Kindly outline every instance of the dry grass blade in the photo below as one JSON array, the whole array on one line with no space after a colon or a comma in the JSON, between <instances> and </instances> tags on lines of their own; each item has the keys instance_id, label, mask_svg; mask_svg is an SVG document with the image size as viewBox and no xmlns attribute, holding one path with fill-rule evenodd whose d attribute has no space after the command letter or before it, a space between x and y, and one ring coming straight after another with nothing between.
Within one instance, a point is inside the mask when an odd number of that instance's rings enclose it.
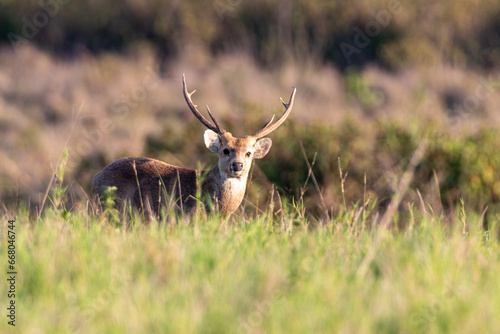
<instances>
[{"instance_id":1,"label":"dry grass blade","mask_svg":"<svg viewBox=\"0 0 500 334\"><path fill-rule=\"evenodd\" d=\"M265 211L259 208L259 203L257 198L257 202L255 203L252 202L246 198L244 198L243 201L244 203L255 210L255 216L266 213L265 212ZM243 212L245 212L244 209Z\"/></svg>"},{"instance_id":2,"label":"dry grass blade","mask_svg":"<svg viewBox=\"0 0 500 334\"><path fill-rule=\"evenodd\" d=\"M161 201L161 193L162 187L161 178L159 178L158 183L159 188L158 189L158 205L157 216L160 217Z\"/></svg>"},{"instance_id":3,"label":"dry grass blade","mask_svg":"<svg viewBox=\"0 0 500 334\"><path fill-rule=\"evenodd\" d=\"M48 197L48 195L55 177L55 174L53 173L51 178L47 187L43 198L42 201L39 212L38 213L37 218L40 219L42 213L46 202L46 200Z\"/></svg>"},{"instance_id":4,"label":"dry grass blade","mask_svg":"<svg viewBox=\"0 0 500 334\"><path fill-rule=\"evenodd\" d=\"M440 190L440 188L438 176L435 169L433 169L433 180L434 178L436 197L437 197L434 210L435 210L435 213L440 214L443 212L442 200Z\"/></svg>"},{"instance_id":5,"label":"dry grass blade","mask_svg":"<svg viewBox=\"0 0 500 334\"><path fill-rule=\"evenodd\" d=\"M71 126L70 131L67 138L66 139L65 146L63 147L67 148L68 146L69 141L74 130L76 124L79 119L79 116L85 104L85 99L76 110L76 116L75 113L75 106L73 107L72 114L72 122ZM48 185L41 204L40 209L37 214L38 219L40 219L42 213L51 187L53 182L56 175L56 171L55 170L52 174L51 178ZM59 159L58 166L60 166L63 158L63 153L61 153L61 155Z\"/></svg>"},{"instance_id":6,"label":"dry grass blade","mask_svg":"<svg viewBox=\"0 0 500 334\"><path fill-rule=\"evenodd\" d=\"M341 168L341 164L340 157L338 157L338 164L339 172L341 183L341 190L343 201L344 210L346 210L347 209L346 204L344 186L344 184L347 177L347 172L344 176ZM365 175L366 177L366 174Z\"/></svg>"},{"instance_id":7,"label":"dry grass blade","mask_svg":"<svg viewBox=\"0 0 500 334\"><path fill-rule=\"evenodd\" d=\"M484 221L485 215L488 209L488 206L486 206L482 212L480 216L478 222L478 226L481 228L485 227L483 228L487 229L488 228L482 225L484 225Z\"/></svg>"},{"instance_id":8,"label":"dry grass blade","mask_svg":"<svg viewBox=\"0 0 500 334\"><path fill-rule=\"evenodd\" d=\"M399 205L413 177L415 169L422 159L425 153L428 143L427 139L423 139L412 155L409 163L406 170L397 186L395 193L381 221L381 225L384 227L388 227L393 217L396 212Z\"/></svg>"},{"instance_id":9,"label":"dry grass blade","mask_svg":"<svg viewBox=\"0 0 500 334\"><path fill-rule=\"evenodd\" d=\"M425 208L425 204L423 198L419 189L416 190L419 200L420 211L425 214L428 214L427 210Z\"/></svg>"},{"instance_id":10,"label":"dry grass blade","mask_svg":"<svg viewBox=\"0 0 500 334\"><path fill-rule=\"evenodd\" d=\"M136 164L135 159L132 164L132 165L134 172L137 185L141 206L141 210L143 218L144 220L144 204L141 192L140 184L139 182L138 175L136 167Z\"/></svg>"},{"instance_id":11,"label":"dry grass blade","mask_svg":"<svg viewBox=\"0 0 500 334\"><path fill-rule=\"evenodd\" d=\"M317 152L314 153L313 159L310 165L306 179L302 188L301 189L301 194L300 199L303 200L305 192L306 191L308 182L311 177L312 171L312 169L315 164L317 156Z\"/></svg>"},{"instance_id":12,"label":"dry grass blade","mask_svg":"<svg viewBox=\"0 0 500 334\"><path fill-rule=\"evenodd\" d=\"M274 219L274 194L276 190L275 187L274 183L270 192L270 201L269 205L270 219L271 226L273 229Z\"/></svg>"},{"instance_id":13,"label":"dry grass blade","mask_svg":"<svg viewBox=\"0 0 500 334\"><path fill-rule=\"evenodd\" d=\"M375 256L384 233L385 227L388 227L401 201L403 196L407 189L413 177L414 170L423 157L429 142L425 139L420 142L420 144L413 153L407 168L398 184L396 192L387 210L381 220L380 224L383 228L379 231L361 264L357 271L356 275L357 279L363 279L368 271L369 267Z\"/></svg>"},{"instance_id":14,"label":"dry grass blade","mask_svg":"<svg viewBox=\"0 0 500 334\"><path fill-rule=\"evenodd\" d=\"M8 209L5 205L3 201L1 202L0 203L2 206L5 213L3 215L5 216L6 215L10 217L14 216ZM5 220L4 218L3 220Z\"/></svg>"},{"instance_id":15,"label":"dry grass blade","mask_svg":"<svg viewBox=\"0 0 500 334\"><path fill-rule=\"evenodd\" d=\"M367 206L366 197L366 183L367 185L366 171L364 174L364 180L363 197L363 225L365 224L366 218L366 204Z\"/></svg>"},{"instance_id":16,"label":"dry grass blade","mask_svg":"<svg viewBox=\"0 0 500 334\"><path fill-rule=\"evenodd\" d=\"M182 197L181 182L179 172L179 170L176 170L177 174L177 180L179 192L179 196L180 208L182 212L183 210L183 202Z\"/></svg>"},{"instance_id":17,"label":"dry grass blade","mask_svg":"<svg viewBox=\"0 0 500 334\"><path fill-rule=\"evenodd\" d=\"M300 147L305 161L308 167L309 173L310 174L314 184L316 190L320 199L322 209L323 209L325 217L327 220L331 220L330 219L327 206L325 202L324 198L317 181L313 171L312 172L312 167L308 160L303 144L301 140L299 140Z\"/></svg>"}]
</instances>

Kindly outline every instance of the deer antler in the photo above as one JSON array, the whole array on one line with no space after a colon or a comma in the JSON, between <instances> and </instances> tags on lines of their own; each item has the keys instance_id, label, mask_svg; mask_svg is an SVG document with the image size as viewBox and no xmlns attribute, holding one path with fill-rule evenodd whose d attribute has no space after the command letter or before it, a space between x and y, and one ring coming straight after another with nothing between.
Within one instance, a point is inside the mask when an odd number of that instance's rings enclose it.
<instances>
[{"instance_id":1,"label":"deer antler","mask_svg":"<svg viewBox=\"0 0 500 334\"><path fill-rule=\"evenodd\" d=\"M288 104L285 103L281 97L280 100L285 107L285 111L282 115L275 123L271 124L272 123L274 119L274 114L270 121L265 124L261 129L254 134L252 136L256 138L261 138L267 135L277 129L286 119L289 115L293 107L295 92L296 94L296 88L294 87L291 95Z\"/></svg>"},{"instance_id":2,"label":"deer antler","mask_svg":"<svg viewBox=\"0 0 500 334\"><path fill-rule=\"evenodd\" d=\"M188 92L184 73L183 75L183 90L185 99L188 105L193 113L199 120L199 121L209 129L221 135L225 133L226 131L217 121L212 114L208 106L206 106L208 113L214 124L209 121L197 110L197 106L192 102L191 97L196 90L190 93Z\"/></svg>"}]
</instances>

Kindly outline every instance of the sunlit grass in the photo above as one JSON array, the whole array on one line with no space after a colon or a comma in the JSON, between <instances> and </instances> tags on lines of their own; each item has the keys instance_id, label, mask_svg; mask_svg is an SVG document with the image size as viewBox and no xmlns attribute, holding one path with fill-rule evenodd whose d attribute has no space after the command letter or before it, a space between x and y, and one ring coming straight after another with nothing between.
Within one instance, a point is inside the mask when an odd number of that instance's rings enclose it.
<instances>
[{"instance_id":1,"label":"sunlit grass","mask_svg":"<svg viewBox=\"0 0 500 334\"><path fill-rule=\"evenodd\" d=\"M498 238L498 216L490 220L491 230L483 231L477 214L468 215L466 234L460 224L447 226L438 218L416 214L414 228L397 232L379 227L361 229L361 221L353 228L342 217L330 222L302 224L293 207L272 221L268 212L251 219L235 218L223 223L217 216L182 218L175 223L165 220L144 225L139 221L126 227L109 224L105 215L100 216L78 211L65 220L60 211L48 208L39 220L28 221L27 213L19 211L16 228L18 310L16 328L19 332L100 333L146 332L183 333L286 333L320 332L375 333L440 333L499 332L500 320L495 316L500 309L500 258ZM5 238L1 238L0 251L5 254ZM6 235L6 224L1 223L1 235ZM5 319L0 325L2 332L8 327ZM2 284L0 294L6 296L6 285ZM361 270L368 258L367 271ZM346 217L353 217L355 212L347 212Z\"/></svg>"},{"instance_id":2,"label":"sunlit grass","mask_svg":"<svg viewBox=\"0 0 500 334\"><path fill-rule=\"evenodd\" d=\"M0 333L11 332L7 316L8 221L15 218L16 276L16 332L25 333L500 333L500 268L499 235L500 164L498 126L498 35L500 2L461 1L442 5L434 1L404 2L380 32L348 59L340 47L341 42L355 43L355 37L396 1L293 1L219 1L211 2L121 2L63 3L41 28L36 22L48 7L37 1L9 2L0 14L2 31L23 35L31 24L38 31L17 50L5 37L0 46L0 158L0 255L1 263L0 306L3 310ZM298 87L295 108L286 123L271 136L273 147L267 158L257 162L242 208L229 221L203 212L189 216L166 211L159 220L144 223L141 214L115 211L112 188L101 200L102 207L93 206L89 193L92 177L108 163L125 156L147 156L183 167L213 166L217 159L203 145L203 128L190 113L182 96L181 79L183 72L197 91L195 103L209 105L226 128L239 137L253 133L273 115L282 113L279 97L288 95L292 86ZM411 164L411 155L422 142L428 142L426 153ZM88 14L99 13L99 24Z\"/></svg>"}]
</instances>

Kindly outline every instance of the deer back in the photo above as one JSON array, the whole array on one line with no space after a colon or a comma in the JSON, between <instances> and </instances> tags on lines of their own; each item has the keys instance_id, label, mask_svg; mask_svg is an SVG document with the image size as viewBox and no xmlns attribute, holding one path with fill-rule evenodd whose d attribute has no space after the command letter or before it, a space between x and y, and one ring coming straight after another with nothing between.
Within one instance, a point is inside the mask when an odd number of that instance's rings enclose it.
<instances>
[{"instance_id":1,"label":"deer back","mask_svg":"<svg viewBox=\"0 0 500 334\"><path fill-rule=\"evenodd\" d=\"M117 208L121 211L126 201L130 201L133 206L145 210L154 215L159 214L159 203L168 203L171 199L180 208L186 210L190 210L195 206L196 182L196 172L194 169L182 168L170 165L158 160L147 158L130 157L120 159L110 164L95 176L93 183L93 192L102 195L104 190L108 187L115 186L117 189L114 195L119 198L117 201Z\"/></svg>"}]
</instances>

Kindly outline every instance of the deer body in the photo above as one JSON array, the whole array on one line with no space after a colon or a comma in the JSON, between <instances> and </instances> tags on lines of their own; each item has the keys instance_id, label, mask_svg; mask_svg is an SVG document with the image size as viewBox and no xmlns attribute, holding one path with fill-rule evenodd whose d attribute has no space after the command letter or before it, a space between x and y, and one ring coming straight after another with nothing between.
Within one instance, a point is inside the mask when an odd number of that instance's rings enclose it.
<instances>
[{"instance_id":1,"label":"deer body","mask_svg":"<svg viewBox=\"0 0 500 334\"><path fill-rule=\"evenodd\" d=\"M114 186L118 189L114 195L119 198L116 204L116 208L122 211L127 201L140 210L144 210L150 218L159 214L161 204L167 201L165 194L182 210L189 212L196 206L197 178L196 170L174 166L155 159L134 157L120 159L110 164L95 176L92 187L94 195L102 196L106 188ZM184 77L183 78L184 96L189 107L196 117L209 129L205 131L204 138L205 144L208 149L219 156L219 162L205 176L201 188L203 194L210 197L212 201L221 213L226 216L231 215L240 205L244 197L249 173L253 160L263 158L270 150L272 142L269 138L261 138L281 125L291 111L295 92L294 87L289 104L283 103L286 108L284 113L277 122L272 123L274 117L260 130L253 135L242 138L238 138L223 129L213 116L207 106L208 113L214 124L205 119L199 112L191 100L191 96L194 92L188 93Z\"/></svg>"},{"instance_id":2,"label":"deer body","mask_svg":"<svg viewBox=\"0 0 500 334\"><path fill-rule=\"evenodd\" d=\"M114 195L119 198L116 202L116 207L121 213L128 201L136 208L145 210L148 216L153 216L159 212L160 199L166 200L163 196L165 188L167 194L175 196L175 201L178 206L181 206L187 210L191 210L195 205L194 197L189 197L196 194L196 170L170 165L158 160L147 158L137 157L121 158L109 165L96 175L93 181L93 192L101 195L106 188L113 186L118 187ZM179 184L182 184L179 190Z\"/></svg>"}]
</instances>

